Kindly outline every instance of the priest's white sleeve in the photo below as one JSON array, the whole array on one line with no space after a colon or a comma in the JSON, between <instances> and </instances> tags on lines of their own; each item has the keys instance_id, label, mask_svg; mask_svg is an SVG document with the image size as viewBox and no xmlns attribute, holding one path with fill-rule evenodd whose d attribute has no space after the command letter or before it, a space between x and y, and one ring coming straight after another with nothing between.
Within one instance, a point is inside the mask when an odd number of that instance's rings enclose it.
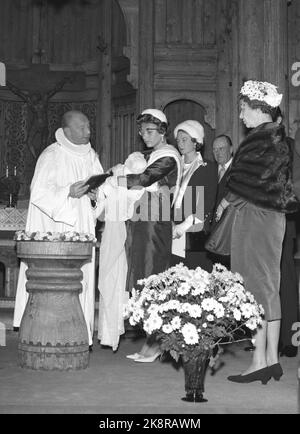
<instances>
[{"instance_id":1,"label":"priest's white sleeve","mask_svg":"<svg viewBox=\"0 0 300 434\"><path fill-rule=\"evenodd\" d=\"M55 151L51 150L42 154L39 158L31 185L31 201L32 205L37 207L41 211L56 222L60 222L72 226L76 224L77 212L72 205L73 199L69 195L70 185L73 184L69 182L64 185L60 185L58 180L62 178L61 173L69 170L62 163L58 164L55 157Z\"/></svg>"}]
</instances>

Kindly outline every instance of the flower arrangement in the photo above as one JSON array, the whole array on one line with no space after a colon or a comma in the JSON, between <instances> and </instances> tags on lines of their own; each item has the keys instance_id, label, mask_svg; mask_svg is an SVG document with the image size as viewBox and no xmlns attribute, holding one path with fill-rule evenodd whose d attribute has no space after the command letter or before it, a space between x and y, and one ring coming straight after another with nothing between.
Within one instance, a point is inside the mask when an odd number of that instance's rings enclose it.
<instances>
[{"instance_id":1,"label":"flower arrangement","mask_svg":"<svg viewBox=\"0 0 300 434\"><path fill-rule=\"evenodd\" d=\"M197 357L205 350L209 351L223 340L233 341L235 332L245 326L252 330L256 329L261 322L264 311L261 305L256 302L252 294L245 290L242 277L237 273L232 273L220 264L215 264L211 274L199 267L194 270L188 269L184 264L179 264L162 273L141 280L137 283L143 286L142 291L134 290L132 296L125 307L125 315L133 326L141 323L147 335L155 335L163 351L169 351L172 357L177 361L181 355L184 361Z\"/></svg>"},{"instance_id":2,"label":"flower arrangement","mask_svg":"<svg viewBox=\"0 0 300 434\"><path fill-rule=\"evenodd\" d=\"M63 242L96 242L97 240L93 234L73 232L49 232L51 231L45 232L39 232L41 231L33 232L29 232L23 230L15 232L14 240L19 241L40 241Z\"/></svg>"}]
</instances>

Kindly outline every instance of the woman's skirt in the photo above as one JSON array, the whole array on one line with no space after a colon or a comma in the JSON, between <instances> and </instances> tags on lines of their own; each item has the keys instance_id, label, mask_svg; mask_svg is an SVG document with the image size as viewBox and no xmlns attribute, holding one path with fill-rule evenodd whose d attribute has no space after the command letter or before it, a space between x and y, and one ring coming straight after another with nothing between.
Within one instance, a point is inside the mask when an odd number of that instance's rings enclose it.
<instances>
[{"instance_id":1,"label":"woman's skirt","mask_svg":"<svg viewBox=\"0 0 300 434\"><path fill-rule=\"evenodd\" d=\"M137 288L137 280L145 278L152 274L156 274L165 271L170 265L172 238L172 225L171 221L127 221L127 228L126 253L127 258L128 268L126 287L127 291L131 292L133 288Z\"/></svg>"},{"instance_id":2,"label":"woman's skirt","mask_svg":"<svg viewBox=\"0 0 300 434\"><path fill-rule=\"evenodd\" d=\"M261 304L265 311L265 320L270 321L281 319L281 312L279 291L280 285L280 265L282 249L282 245L285 231L285 214L261 208L247 202L243 206L237 209L235 220L232 227L231 250L231 271L240 273L244 279L246 289L253 294L257 302Z\"/></svg>"}]
</instances>

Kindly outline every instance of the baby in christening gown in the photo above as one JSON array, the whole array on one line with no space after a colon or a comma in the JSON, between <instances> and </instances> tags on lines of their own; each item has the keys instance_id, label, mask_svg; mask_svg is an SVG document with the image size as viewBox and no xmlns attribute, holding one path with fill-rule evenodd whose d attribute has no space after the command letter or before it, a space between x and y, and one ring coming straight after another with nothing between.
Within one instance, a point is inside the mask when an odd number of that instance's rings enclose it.
<instances>
[{"instance_id":1,"label":"baby in christening gown","mask_svg":"<svg viewBox=\"0 0 300 434\"><path fill-rule=\"evenodd\" d=\"M126 233L125 221L133 216L135 202L143 195L144 188L127 190L127 186L118 186L117 177L132 173L137 174L142 173L148 165L142 153L138 152L130 154L123 165L119 164L113 168L114 175L108 178L100 188L106 197L105 202L105 226L102 236L100 248L99 263L99 280L98 286L100 294L99 303L98 338L102 345L111 346L114 352L117 350L120 336L125 332L124 325L123 308L128 299L128 295L125 291L127 271L127 265L125 249Z\"/></svg>"}]
</instances>

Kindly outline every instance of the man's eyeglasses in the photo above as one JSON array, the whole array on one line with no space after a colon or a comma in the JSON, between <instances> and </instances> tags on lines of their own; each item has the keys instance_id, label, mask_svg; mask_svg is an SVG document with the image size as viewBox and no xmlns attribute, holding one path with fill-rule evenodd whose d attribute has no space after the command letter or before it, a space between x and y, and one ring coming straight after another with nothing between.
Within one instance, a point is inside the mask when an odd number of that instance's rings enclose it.
<instances>
[{"instance_id":1,"label":"man's eyeglasses","mask_svg":"<svg viewBox=\"0 0 300 434\"><path fill-rule=\"evenodd\" d=\"M153 131L158 131L158 128L147 128L143 130L140 129L138 132L140 136L149 135L153 134Z\"/></svg>"}]
</instances>

